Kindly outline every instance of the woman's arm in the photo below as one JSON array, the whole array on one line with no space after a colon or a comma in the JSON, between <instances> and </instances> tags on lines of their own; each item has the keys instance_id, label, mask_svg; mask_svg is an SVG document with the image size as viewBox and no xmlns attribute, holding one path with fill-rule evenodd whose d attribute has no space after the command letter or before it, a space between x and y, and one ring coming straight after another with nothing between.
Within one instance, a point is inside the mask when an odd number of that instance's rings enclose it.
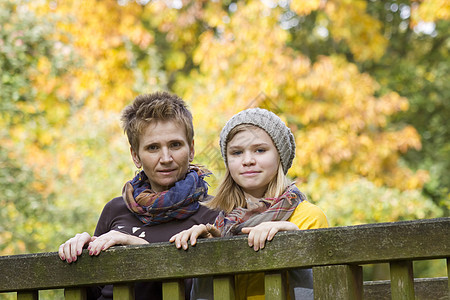
<instances>
[{"instance_id":1,"label":"woman's arm","mask_svg":"<svg viewBox=\"0 0 450 300\"><path fill-rule=\"evenodd\" d=\"M99 255L101 251L103 251L115 245L138 245L149 244L146 240L130 234L120 232L118 231L112 230L98 237L92 237L91 241L87 249L89 250L89 255Z\"/></svg>"}]
</instances>

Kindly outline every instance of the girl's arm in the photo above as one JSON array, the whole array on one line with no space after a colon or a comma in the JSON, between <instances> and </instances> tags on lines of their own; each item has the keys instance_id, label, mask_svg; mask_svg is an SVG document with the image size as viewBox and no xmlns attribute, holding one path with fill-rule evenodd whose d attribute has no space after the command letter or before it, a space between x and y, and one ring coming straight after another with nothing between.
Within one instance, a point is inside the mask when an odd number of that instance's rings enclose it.
<instances>
[{"instance_id":1,"label":"girl's arm","mask_svg":"<svg viewBox=\"0 0 450 300\"><path fill-rule=\"evenodd\" d=\"M187 251L188 247L188 239L192 247L196 244L197 238L202 237L206 238L219 237L221 236L220 231L211 224L201 224L199 225L195 225L190 228L179 233L171 237L169 241L174 244L178 249L182 248Z\"/></svg>"},{"instance_id":2,"label":"girl's arm","mask_svg":"<svg viewBox=\"0 0 450 300\"><path fill-rule=\"evenodd\" d=\"M270 221L268 222L264 222L253 227L246 227L242 229L242 233L248 233L248 245L256 251L265 247L266 240L271 241L277 232L282 231L286 231L299 230L298 226L291 222L287 221Z\"/></svg>"}]
</instances>

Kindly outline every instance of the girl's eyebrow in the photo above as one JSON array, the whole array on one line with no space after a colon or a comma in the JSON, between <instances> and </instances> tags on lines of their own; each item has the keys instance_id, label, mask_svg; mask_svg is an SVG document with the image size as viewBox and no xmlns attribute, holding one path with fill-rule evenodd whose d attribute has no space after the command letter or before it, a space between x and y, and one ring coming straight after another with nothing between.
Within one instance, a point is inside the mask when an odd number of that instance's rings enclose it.
<instances>
[{"instance_id":1,"label":"girl's eyebrow","mask_svg":"<svg viewBox=\"0 0 450 300\"><path fill-rule=\"evenodd\" d=\"M228 146L228 149L231 150L241 149L247 147L257 148L258 147L268 147L269 145L269 144L265 142L256 144L251 144L250 142L248 143L243 144L245 145L239 144L241 145L232 145Z\"/></svg>"},{"instance_id":2,"label":"girl's eyebrow","mask_svg":"<svg viewBox=\"0 0 450 300\"><path fill-rule=\"evenodd\" d=\"M227 149L231 150L243 148L242 147L241 145L233 145L235 146L231 145L227 147L229 148Z\"/></svg>"},{"instance_id":3,"label":"girl's eyebrow","mask_svg":"<svg viewBox=\"0 0 450 300\"><path fill-rule=\"evenodd\" d=\"M264 142L262 143L261 143L250 145L254 147L267 146L270 144Z\"/></svg>"}]
</instances>

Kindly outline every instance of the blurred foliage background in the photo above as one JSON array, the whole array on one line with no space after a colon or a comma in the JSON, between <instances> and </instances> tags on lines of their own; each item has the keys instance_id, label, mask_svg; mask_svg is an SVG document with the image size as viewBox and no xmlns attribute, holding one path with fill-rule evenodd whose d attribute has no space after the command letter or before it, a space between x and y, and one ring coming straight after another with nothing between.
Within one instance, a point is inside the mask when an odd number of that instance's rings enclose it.
<instances>
[{"instance_id":1,"label":"blurred foliage background","mask_svg":"<svg viewBox=\"0 0 450 300\"><path fill-rule=\"evenodd\" d=\"M289 124L297 140L297 155L289 175L327 215L332 226L336 226L450 216L450 112L449 65L450 3L445 0L312 0L308 1L294 0L207 1L179 0L151 1L145 0L59 1L0 0L0 255L55 251L61 243L79 231L93 232L98 217L105 203L121 193L123 183L133 177L135 170L129 154L129 147L119 124L120 111L139 94L165 90L178 94L188 103L194 114L196 161L207 166L215 173L210 181L212 195L224 169L218 145L218 135L226 120L242 109L257 106L273 110ZM424 275L431 266L419 267Z\"/></svg>"}]
</instances>

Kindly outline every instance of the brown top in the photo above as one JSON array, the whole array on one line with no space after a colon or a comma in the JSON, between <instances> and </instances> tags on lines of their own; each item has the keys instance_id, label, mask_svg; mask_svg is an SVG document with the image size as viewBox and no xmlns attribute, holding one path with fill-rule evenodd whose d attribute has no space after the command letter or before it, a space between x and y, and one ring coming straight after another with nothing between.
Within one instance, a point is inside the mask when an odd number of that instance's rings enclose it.
<instances>
[{"instance_id":1,"label":"brown top","mask_svg":"<svg viewBox=\"0 0 450 300\"><path fill-rule=\"evenodd\" d=\"M122 197L117 197L108 202L105 206L102 212L96 227L94 235L99 236L112 230L114 230L140 237L151 243L160 242L168 242L169 238L183 230L188 229L194 225L210 223L213 224L219 211L214 211L202 205L196 213L185 219L181 220L173 220L169 222L156 225L147 226L138 219L133 213L129 211ZM135 299L162 299L162 291L161 282L135 283ZM113 288L111 284L106 286L90 289L88 299L112 299ZM190 292L190 285L186 283L186 293ZM143 257L143 263L147 259L152 259Z\"/></svg>"}]
</instances>

